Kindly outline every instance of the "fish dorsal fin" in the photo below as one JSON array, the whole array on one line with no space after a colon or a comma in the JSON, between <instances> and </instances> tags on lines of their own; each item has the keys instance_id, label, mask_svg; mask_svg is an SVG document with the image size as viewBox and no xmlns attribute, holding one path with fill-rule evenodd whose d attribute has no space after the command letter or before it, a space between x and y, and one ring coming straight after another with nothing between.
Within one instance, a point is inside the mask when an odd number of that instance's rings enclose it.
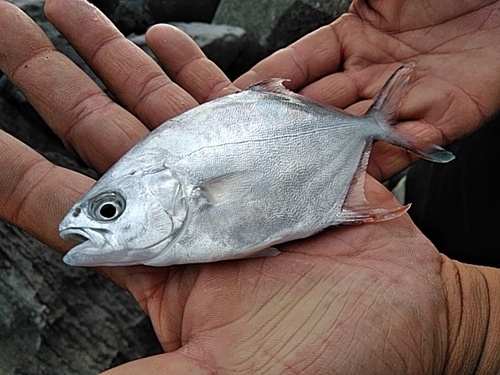
<instances>
[{"instance_id":1,"label":"fish dorsal fin","mask_svg":"<svg viewBox=\"0 0 500 375\"><path fill-rule=\"evenodd\" d=\"M215 205L241 199L251 194L253 189L262 178L262 172L256 171L236 171L238 172L233 172L204 181L200 186L201 193L210 204Z\"/></svg>"},{"instance_id":2,"label":"fish dorsal fin","mask_svg":"<svg viewBox=\"0 0 500 375\"><path fill-rule=\"evenodd\" d=\"M246 90L262 92L267 92L279 94L290 95L296 95L294 92L286 88L282 83L286 81L290 81L289 79L275 78L270 78L251 85L246 88Z\"/></svg>"}]
</instances>

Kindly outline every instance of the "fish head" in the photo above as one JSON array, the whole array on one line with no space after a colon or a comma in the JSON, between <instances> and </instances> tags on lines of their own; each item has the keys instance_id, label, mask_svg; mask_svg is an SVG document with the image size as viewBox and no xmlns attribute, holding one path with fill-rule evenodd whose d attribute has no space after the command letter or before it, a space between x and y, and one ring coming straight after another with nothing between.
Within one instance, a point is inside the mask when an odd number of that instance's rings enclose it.
<instances>
[{"instance_id":1,"label":"fish head","mask_svg":"<svg viewBox=\"0 0 500 375\"><path fill-rule=\"evenodd\" d=\"M104 175L70 210L60 224L59 230L61 238L79 243L68 252L63 259L66 264L77 266L110 266L143 264L168 248L181 232L187 215L186 199L179 180L166 167L147 172L129 171L123 177L114 172L109 175Z\"/></svg>"}]
</instances>

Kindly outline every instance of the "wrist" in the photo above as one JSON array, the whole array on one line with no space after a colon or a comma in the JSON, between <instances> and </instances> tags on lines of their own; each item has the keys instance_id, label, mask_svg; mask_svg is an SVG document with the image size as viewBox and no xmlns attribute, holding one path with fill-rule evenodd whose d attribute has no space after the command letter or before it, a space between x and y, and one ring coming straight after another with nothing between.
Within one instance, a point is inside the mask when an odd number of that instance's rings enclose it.
<instances>
[{"instance_id":1,"label":"wrist","mask_svg":"<svg viewBox=\"0 0 500 375\"><path fill-rule=\"evenodd\" d=\"M448 353L443 374L500 374L500 269L470 265L451 260L443 255L443 265L441 270L448 310Z\"/></svg>"}]
</instances>

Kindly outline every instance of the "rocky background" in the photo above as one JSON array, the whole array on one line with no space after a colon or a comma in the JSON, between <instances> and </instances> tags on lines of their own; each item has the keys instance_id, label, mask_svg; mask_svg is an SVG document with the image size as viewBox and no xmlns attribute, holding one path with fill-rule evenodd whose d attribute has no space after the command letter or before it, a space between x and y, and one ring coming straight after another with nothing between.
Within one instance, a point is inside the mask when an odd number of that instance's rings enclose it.
<instances>
[{"instance_id":1,"label":"rocky background","mask_svg":"<svg viewBox=\"0 0 500 375\"><path fill-rule=\"evenodd\" d=\"M93 374L131 360L162 352L149 321L130 296L110 282L89 270L65 266L58 254L20 230L0 220L0 374L81 374ZM308 32L332 21L347 10L350 0L317 1L309 0L276 0L272 1L222 0L94 0L95 5L101 8L126 35L144 48L144 31L152 24L162 22L174 22L194 38L208 56L215 62L233 79L263 57L297 39ZM67 151L20 93L0 71L0 128L20 139L54 162L88 174L94 173ZM98 79L65 40L43 16L43 0L16 0L12 1L29 14L44 29L58 49L70 57L102 86Z\"/></svg>"}]
</instances>

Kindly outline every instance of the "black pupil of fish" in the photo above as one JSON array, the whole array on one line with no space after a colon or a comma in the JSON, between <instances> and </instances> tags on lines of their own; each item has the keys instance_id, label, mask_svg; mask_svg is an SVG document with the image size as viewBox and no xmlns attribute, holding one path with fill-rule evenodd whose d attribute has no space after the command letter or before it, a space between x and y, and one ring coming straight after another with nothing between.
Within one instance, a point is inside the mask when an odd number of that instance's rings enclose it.
<instances>
[{"instance_id":1,"label":"black pupil of fish","mask_svg":"<svg viewBox=\"0 0 500 375\"><path fill-rule=\"evenodd\" d=\"M116 216L117 212L117 209L115 205L111 204L105 204L100 208L99 212L100 214L103 218L110 219Z\"/></svg>"}]
</instances>

